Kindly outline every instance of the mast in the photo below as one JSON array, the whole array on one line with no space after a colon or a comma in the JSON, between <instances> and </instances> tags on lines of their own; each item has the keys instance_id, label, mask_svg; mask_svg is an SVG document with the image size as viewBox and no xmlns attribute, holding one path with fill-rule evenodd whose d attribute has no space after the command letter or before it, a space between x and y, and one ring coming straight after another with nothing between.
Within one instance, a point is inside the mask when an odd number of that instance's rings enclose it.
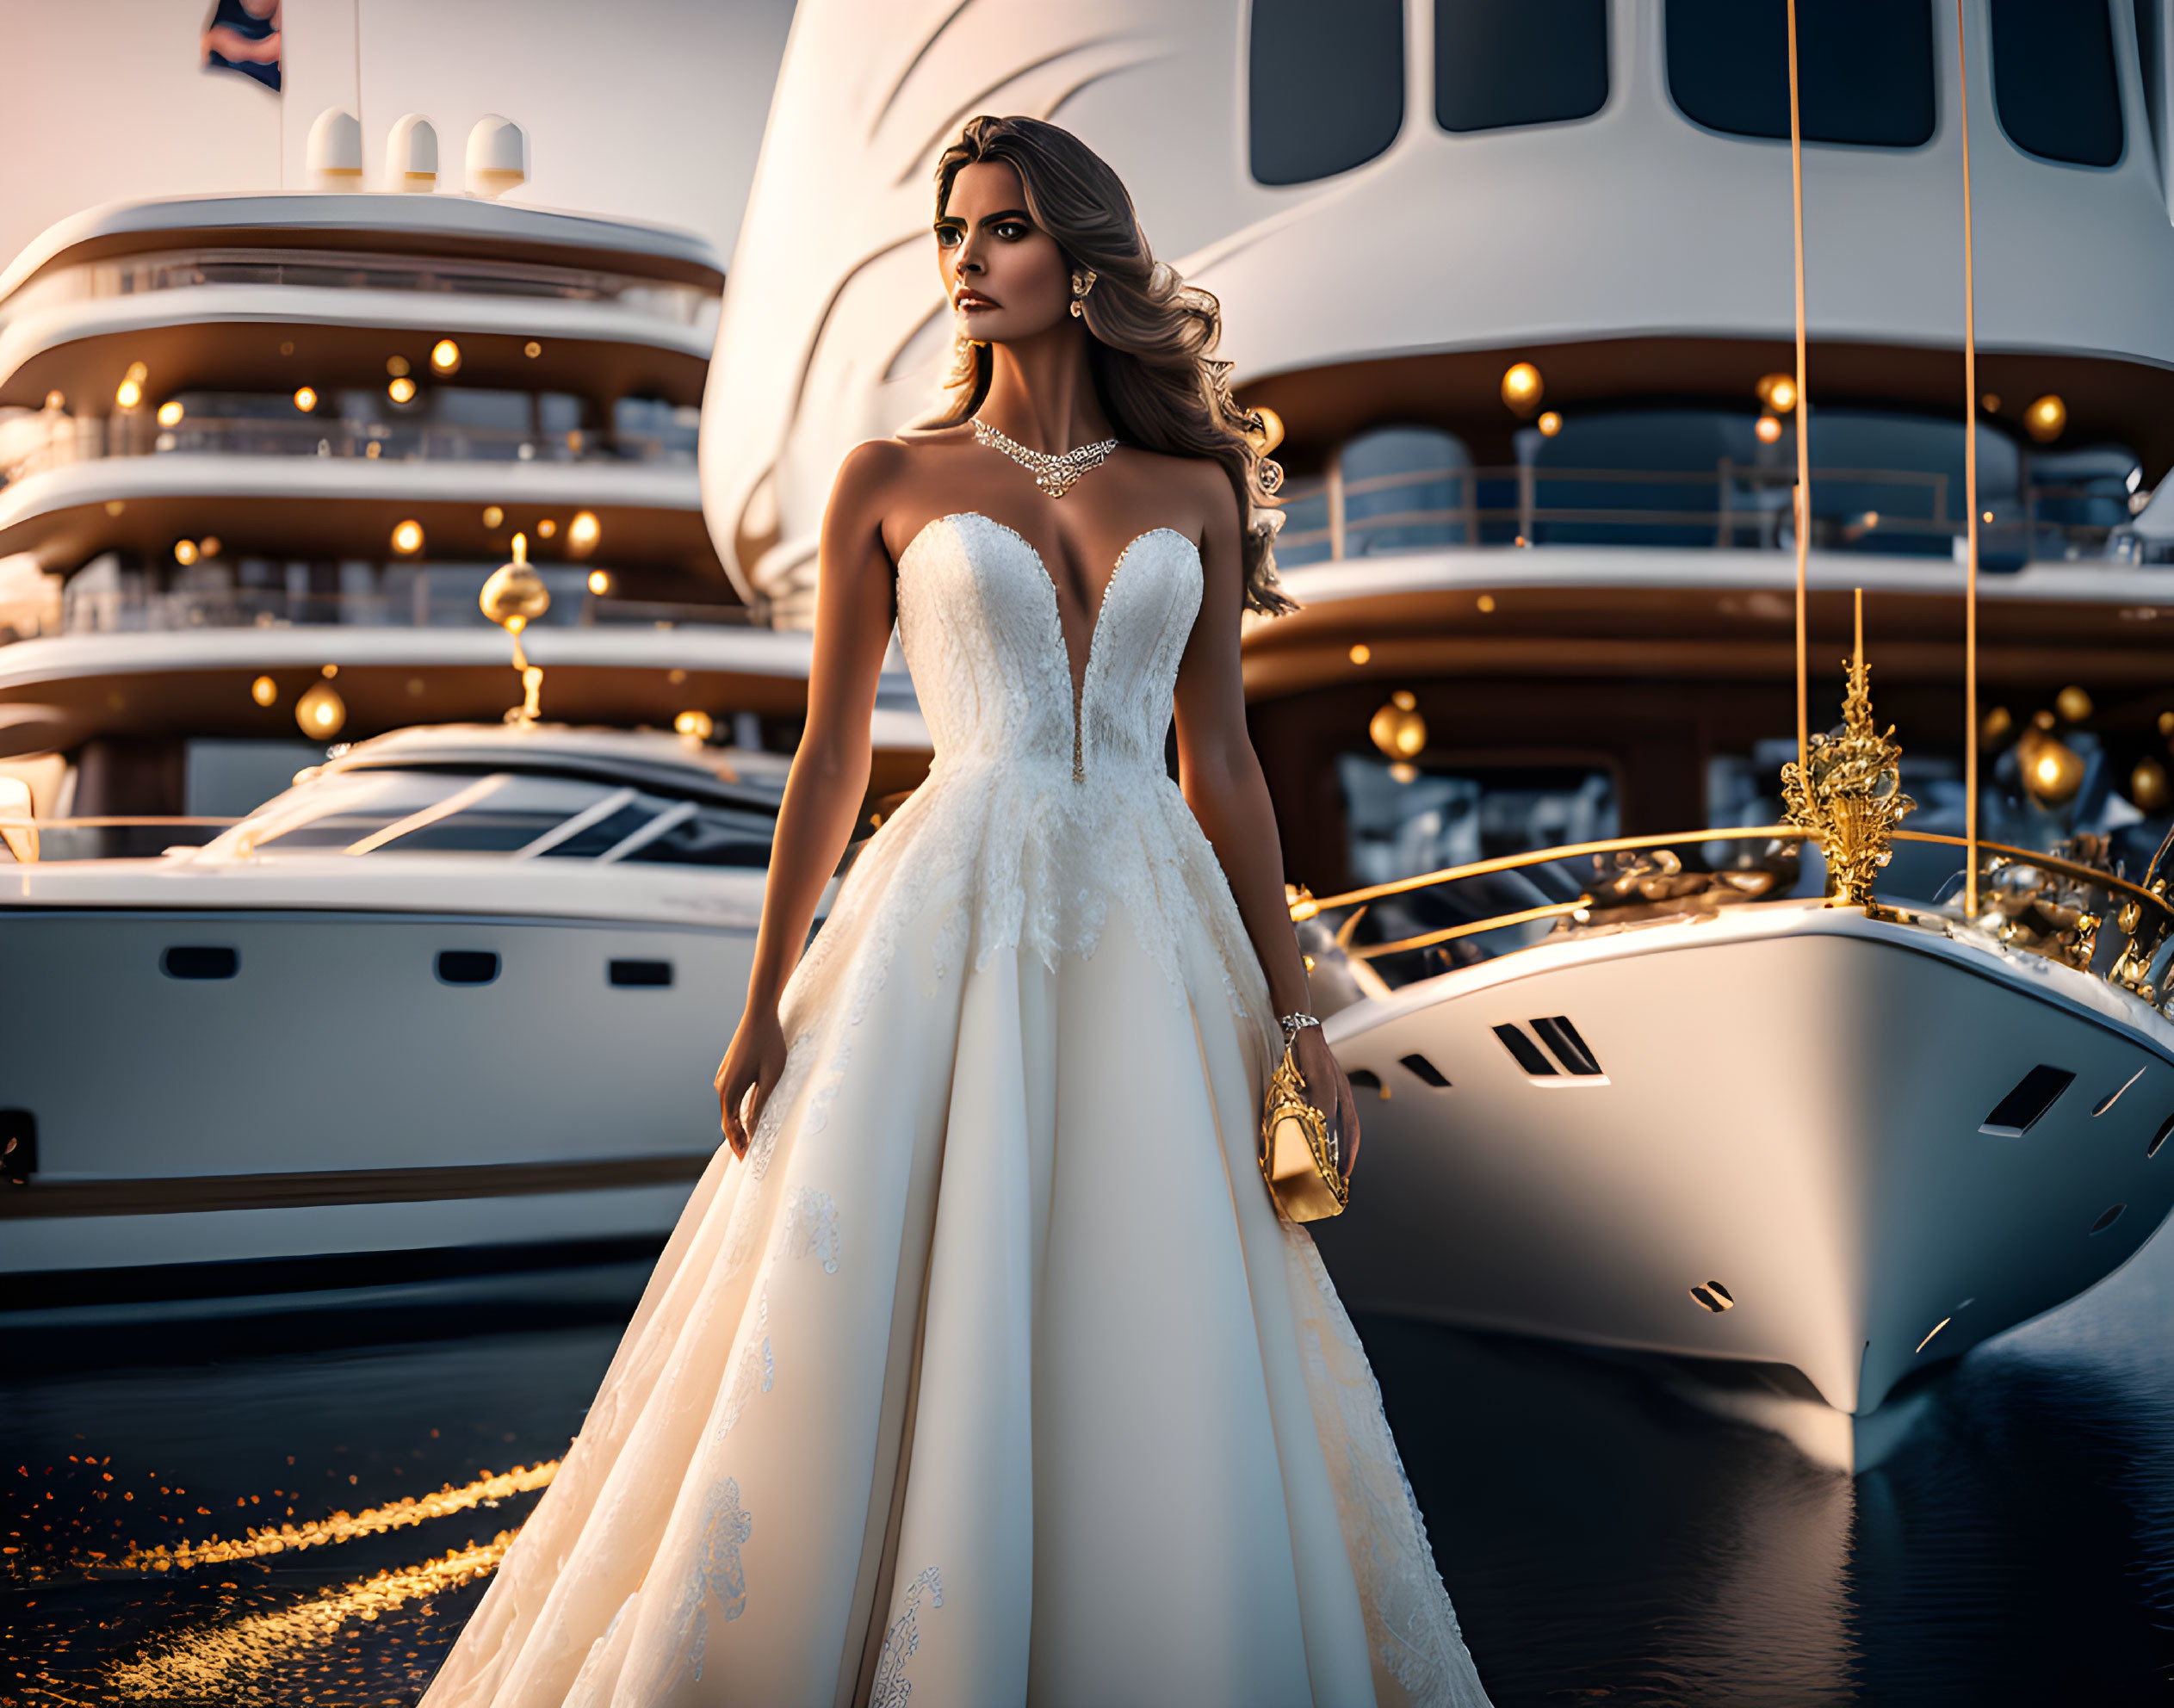
<instances>
[{"instance_id":1,"label":"mast","mask_svg":"<svg viewBox=\"0 0 2174 1708\"><path fill-rule=\"evenodd\" d=\"M1793 229L1795 312L1796 442L1798 476L1795 490L1795 651L1798 763L1800 774L1808 774L1809 746L1806 580L1808 562L1810 474L1806 373L1806 323L1802 158L1796 0L1787 0L1787 53Z\"/></svg>"},{"instance_id":2,"label":"mast","mask_svg":"<svg viewBox=\"0 0 2174 1708\"><path fill-rule=\"evenodd\" d=\"M1973 242L1970 161L1968 78L1964 0L1956 0L1959 126L1962 162L1965 320L1964 335L1967 528L1965 734L1966 810L1966 917L1974 920L1978 913L1979 820L1979 752L1977 661L1977 596L1979 513L1976 416Z\"/></svg>"}]
</instances>

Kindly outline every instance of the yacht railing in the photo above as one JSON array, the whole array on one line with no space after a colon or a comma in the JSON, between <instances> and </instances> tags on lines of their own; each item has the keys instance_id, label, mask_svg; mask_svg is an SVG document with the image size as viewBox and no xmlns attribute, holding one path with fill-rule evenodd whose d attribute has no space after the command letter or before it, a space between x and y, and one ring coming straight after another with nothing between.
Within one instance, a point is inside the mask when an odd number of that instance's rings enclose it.
<instances>
[{"instance_id":1,"label":"yacht railing","mask_svg":"<svg viewBox=\"0 0 2174 1708\"><path fill-rule=\"evenodd\" d=\"M0 486L57 468L110 458L169 454L468 462L635 463L652 467L695 467L696 453L691 434L684 444L657 436L584 429L559 433L431 422L373 422L297 414L294 418L189 417L170 428L158 427L148 418L58 417L41 436L34 430L22 434L0 469Z\"/></svg>"},{"instance_id":2,"label":"yacht railing","mask_svg":"<svg viewBox=\"0 0 2174 1708\"><path fill-rule=\"evenodd\" d=\"M2165 1011L2174 1009L2167 951L2174 942L2174 837L2170 833L2140 882L2080 857L1980 841L1979 916L1936 902L1879 907L1880 916L1951 931L1963 931L2097 975ZM1688 871L1673 852L1677 846L1739 842L1794 845L1823 840L1818 832L1784 824L1612 838L1502 856L1317 897L1298 886L1287 892L1293 923L1459 882L1590 857L1595 863L1594 882L1575 900L1496 914L1383 943L1359 944L1353 937L1358 914L1348 915L1335 935L1338 947L1351 958L1366 961L1432 949L1455 940L1550 919L1570 930L1700 913L1760 900L1775 887L1773 869ZM1967 849L1966 838L1896 829L1893 839ZM1647 863L1623 857L1650 852ZM1613 872L1601 863L1616 856Z\"/></svg>"},{"instance_id":3,"label":"yacht railing","mask_svg":"<svg viewBox=\"0 0 2174 1708\"><path fill-rule=\"evenodd\" d=\"M235 247L132 256L54 269L27 285L11 301L12 310L210 286L264 286L318 289L347 289L601 303L674 325L695 327L716 311L717 294L696 285L641 278L608 270L557 267L543 263L330 251L259 250Z\"/></svg>"},{"instance_id":4,"label":"yacht railing","mask_svg":"<svg viewBox=\"0 0 2174 1708\"><path fill-rule=\"evenodd\" d=\"M1286 525L1277 539L1279 557L1290 566L1436 546L1632 544L1780 551L1789 531L1795 470L1720 459L1711 470L1452 466L1351 480L1335 474L1289 482L1284 491ZM1966 518L1950 516L1951 480L1939 470L1815 467L1815 492L1851 489L1874 501L1813 514L1811 542L1819 548L1950 557L1967 532ZM2130 510L2128 495L2071 481L2031 480L2016 498L1998 500L1979 533L1986 555L2017 560L2070 560L2109 554ZM2103 518L2076 519L2097 509Z\"/></svg>"},{"instance_id":5,"label":"yacht railing","mask_svg":"<svg viewBox=\"0 0 2174 1708\"><path fill-rule=\"evenodd\" d=\"M181 632L193 629L329 625L411 628L477 628L489 626L477 607L476 596L486 572L478 568L460 572L424 566L393 590L346 593L245 585L158 591L133 588L67 588L63 595L62 634ZM537 629L563 627L672 629L681 627L746 627L753 621L747 607L721 603L637 600L580 591L580 571L568 572L573 589L554 589L554 608Z\"/></svg>"}]
</instances>

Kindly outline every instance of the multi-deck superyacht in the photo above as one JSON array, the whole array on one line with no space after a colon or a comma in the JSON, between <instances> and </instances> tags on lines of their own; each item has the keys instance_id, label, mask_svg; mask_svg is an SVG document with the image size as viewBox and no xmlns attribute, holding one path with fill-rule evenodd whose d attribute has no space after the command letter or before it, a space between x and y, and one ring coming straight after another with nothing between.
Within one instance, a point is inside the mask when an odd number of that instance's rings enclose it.
<instances>
[{"instance_id":1,"label":"multi-deck superyacht","mask_svg":"<svg viewBox=\"0 0 2174 1708\"><path fill-rule=\"evenodd\" d=\"M807 636L768 628L722 574L703 523L694 450L723 268L706 241L678 231L446 195L319 192L182 198L93 210L46 233L0 280L0 617L19 639L0 648L0 1310L45 1310L366 1284L652 1255L719 1138L709 1082L740 1000L785 761L805 700ZM926 738L902 676L879 696L877 794L911 786Z\"/></svg>"},{"instance_id":2,"label":"multi-deck superyacht","mask_svg":"<svg viewBox=\"0 0 2174 1708\"><path fill-rule=\"evenodd\" d=\"M2173 513L2151 496L2174 456L2174 237L2166 0L2048 9L2003 0L1945 5L1798 5L1806 368L1795 364L1790 59L1782 0L1428 0L980 8L922 17L852 0L803 0L721 331L702 444L706 497L723 567L787 623L806 619L823 490L845 449L925 408L946 363L952 329L922 239L936 156L969 110L1033 114L1075 128L1127 177L1160 251L1221 298L1236 378L1291 473L1279 557L1303 612L1248 630L1247 687L1331 1032L1365 1096L1365 1160L1350 1212L1316 1229L1352 1304L1692 1360L1720 1404L1786 1427L1822 1457L1863 1464L1897 1439L1919 1375L2094 1284L2141 1247L2174 1203L2174 1030L2165 1017ZM1976 394L1966 384L1962 48L1973 132ZM1798 733L1796 546L1806 572L1810 742ZM1964 600L1973 532L1979 575L1975 646ZM1787 798L1781 767L1803 758L1819 781ZM1797 432L1812 400L1802 512Z\"/></svg>"}]
</instances>

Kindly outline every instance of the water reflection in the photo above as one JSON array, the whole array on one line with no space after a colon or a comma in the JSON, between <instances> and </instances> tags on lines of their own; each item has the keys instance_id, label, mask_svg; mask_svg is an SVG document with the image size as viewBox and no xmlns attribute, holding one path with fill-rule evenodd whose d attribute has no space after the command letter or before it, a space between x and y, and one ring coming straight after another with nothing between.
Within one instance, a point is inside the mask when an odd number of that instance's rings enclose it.
<instances>
[{"instance_id":1,"label":"water reflection","mask_svg":"<svg viewBox=\"0 0 2174 1708\"><path fill-rule=\"evenodd\" d=\"M1930 1391L1917 1431L1884 1467L1855 1478L1816 1468L1780 1438L1698 1408L1665 1371L1531 1342L1376 1318L1361 1323L1465 1631L1497 1704L2158 1703L2174 1672L2174 1246L2159 1241L2092 1296L1977 1350ZM626 1290L546 1313L361 1311L40 1340L0 1335L0 1699L56 1703L403 1704L415 1702L582 1415L633 1298Z\"/></svg>"}]
</instances>

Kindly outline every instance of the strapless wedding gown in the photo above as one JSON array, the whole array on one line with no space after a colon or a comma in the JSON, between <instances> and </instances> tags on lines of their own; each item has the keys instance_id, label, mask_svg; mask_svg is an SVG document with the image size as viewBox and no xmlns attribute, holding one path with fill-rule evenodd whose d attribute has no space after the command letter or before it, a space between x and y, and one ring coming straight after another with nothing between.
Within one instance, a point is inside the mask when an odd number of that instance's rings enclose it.
<instances>
[{"instance_id":1,"label":"strapless wedding gown","mask_svg":"<svg viewBox=\"0 0 2174 1708\"><path fill-rule=\"evenodd\" d=\"M426 1708L903 1707L1258 1708L1483 1704L1358 1340L1304 1231L1279 1219L1254 1161L1256 1111L1278 1038L1264 981L1217 859L1163 764L1176 672L1202 597L1201 560L1184 535L1155 529L1126 550L1103 598L1077 711L1052 583L1025 538L977 513L931 523L898 561L898 628L935 742L929 778L863 851L783 1002L790 1060L740 1162L722 1148L684 1213L574 1444L425 1699Z\"/></svg>"}]
</instances>

